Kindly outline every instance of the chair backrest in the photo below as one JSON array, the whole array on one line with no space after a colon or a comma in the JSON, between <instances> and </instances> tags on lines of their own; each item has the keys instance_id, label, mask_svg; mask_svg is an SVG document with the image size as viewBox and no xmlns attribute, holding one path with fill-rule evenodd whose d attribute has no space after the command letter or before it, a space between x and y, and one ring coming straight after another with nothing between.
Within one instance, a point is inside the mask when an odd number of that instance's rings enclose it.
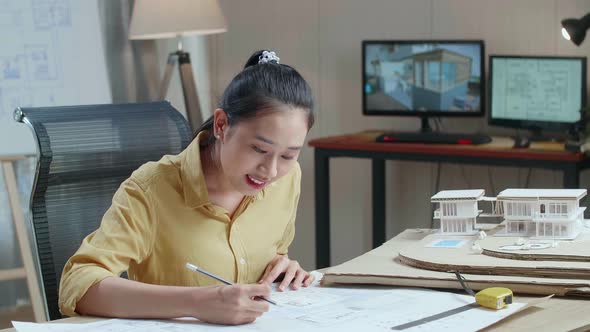
<instances>
[{"instance_id":1,"label":"chair backrest","mask_svg":"<svg viewBox=\"0 0 590 332\"><path fill-rule=\"evenodd\" d=\"M56 107L18 108L15 112L15 120L29 124L33 131L38 145L38 163L31 201L31 218L42 284L50 320L61 318L58 306L58 288L62 270L67 260L75 253L85 236L97 229L105 212L111 204L113 195L120 185L133 171L146 162L159 160L164 154L177 154L190 144L191 131L185 118L166 101L147 103L74 106Z\"/></svg>"}]
</instances>

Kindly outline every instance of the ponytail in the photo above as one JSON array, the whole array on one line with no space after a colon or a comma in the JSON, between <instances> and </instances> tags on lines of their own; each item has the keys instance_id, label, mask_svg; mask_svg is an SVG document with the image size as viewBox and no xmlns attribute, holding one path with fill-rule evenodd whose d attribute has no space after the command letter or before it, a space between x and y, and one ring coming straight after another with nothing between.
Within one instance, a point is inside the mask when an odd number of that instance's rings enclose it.
<instances>
[{"instance_id":1,"label":"ponytail","mask_svg":"<svg viewBox=\"0 0 590 332\"><path fill-rule=\"evenodd\" d=\"M303 77L293 68L287 65L279 63L280 59L274 51L262 50L256 52L250 56L241 72L235 76L225 90L221 99L219 107L227 114L230 126L238 123L243 120L255 117L259 112L274 111L281 109L287 111L293 108L303 109L308 115L308 130L314 125L313 99L310 87ZM209 131L210 135L204 145L214 144L213 126L214 118L212 116L198 128L193 138L203 131ZM293 107L280 108L279 105L287 105Z\"/></svg>"}]
</instances>

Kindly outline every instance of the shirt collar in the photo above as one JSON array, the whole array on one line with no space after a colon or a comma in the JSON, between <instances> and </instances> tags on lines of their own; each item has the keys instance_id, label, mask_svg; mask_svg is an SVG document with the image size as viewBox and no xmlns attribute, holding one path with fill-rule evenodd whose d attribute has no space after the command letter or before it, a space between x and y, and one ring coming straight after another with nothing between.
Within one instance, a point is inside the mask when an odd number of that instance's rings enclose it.
<instances>
[{"instance_id":1,"label":"shirt collar","mask_svg":"<svg viewBox=\"0 0 590 332\"><path fill-rule=\"evenodd\" d=\"M182 153L181 162L181 174L185 204L190 207L199 207L209 202L207 187L203 172L203 170L200 155L200 143L208 139L209 133L205 131L198 133L197 136Z\"/></svg>"}]
</instances>

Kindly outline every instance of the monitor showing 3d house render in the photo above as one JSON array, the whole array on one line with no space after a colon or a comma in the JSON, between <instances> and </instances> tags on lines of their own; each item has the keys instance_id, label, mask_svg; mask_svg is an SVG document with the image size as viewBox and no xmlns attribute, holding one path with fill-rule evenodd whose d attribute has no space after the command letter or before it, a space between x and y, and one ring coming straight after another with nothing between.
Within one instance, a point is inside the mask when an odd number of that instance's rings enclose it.
<instances>
[{"instance_id":1,"label":"monitor showing 3d house render","mask_svg":"<svg viewBox=\"0 0 590 332\"><path fill-rule=\"evenodd\" d=\"M413 116L422 118L422 131L429 131L427 116L480 116L484 114L485 98L484 43L480 40L431 40L427 41L407 40L384 40L380 41L363 41L362 49L363 55L363 114L368 115L401 116Z\"/></svg>"},{"instance_id":2,"label":"monitor showing 3d house render","mask_svg":"<svg viewBox=\"0 0 590 332\"><path fill-rule=\"evenodd\" d=\"M489 124L532 130L534 138L541 135L541 131L558 132L565 133L570 127L581 119L580 110L586 105L586 57L551 57L529 56L492 55L489 62L490 86L490 105Z\"/></svg>"}]
</instances>

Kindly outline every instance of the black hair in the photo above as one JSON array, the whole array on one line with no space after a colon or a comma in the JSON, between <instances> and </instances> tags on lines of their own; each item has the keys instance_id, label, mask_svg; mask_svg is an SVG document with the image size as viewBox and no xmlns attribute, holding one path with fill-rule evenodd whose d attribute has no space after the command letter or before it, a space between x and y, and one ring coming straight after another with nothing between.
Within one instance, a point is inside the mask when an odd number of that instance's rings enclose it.
<instances>
[{"instance_id":1,"label":"black hair","mask_svg":"<svg viewBox=\"0 0 590 332\"><path fill-rule=\"evenodd\" d=\"M314 125L313 99L310 87L303 77L293 68L284 64L280 64L272 58L265 57L265 62L258 63L263 56L264 50L260 50L251 55L241 72L237 74L226 88L221 99L219 106L227 114L229 125L232 126L243 120L253 118L261 112L281 109L277 106L285 105L303 109L308 113L308 130ZM195 133L195 137L200 132L206 130L210 131L209 139L203 145L208 145L215 140L213 133L213 115L203 123Z\"/></svg>"}]
</instances>

